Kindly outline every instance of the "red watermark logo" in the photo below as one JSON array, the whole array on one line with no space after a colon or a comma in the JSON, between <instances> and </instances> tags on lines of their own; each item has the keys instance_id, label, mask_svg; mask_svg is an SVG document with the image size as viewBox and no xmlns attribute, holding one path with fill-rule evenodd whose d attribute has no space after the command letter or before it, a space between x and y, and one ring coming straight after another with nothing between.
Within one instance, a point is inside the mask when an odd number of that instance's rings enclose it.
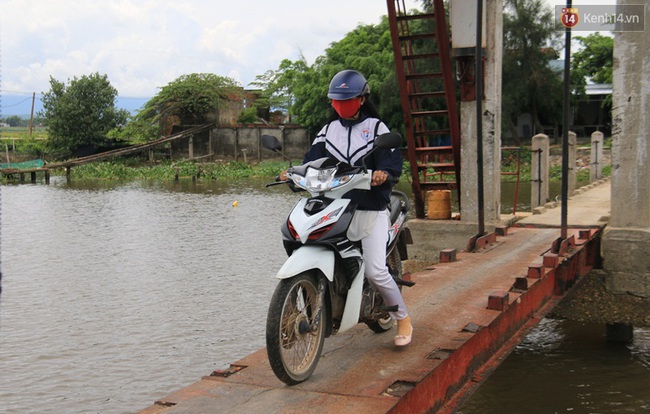
<instances>
[{"instance_id":1,"label":"red watermark logo","mask_svg":"<svg viewBox=\"0 0 650 414\"><path fill-rule=\"evenodd\" d=\"M580 20L577 8L562 8L560 17L560 21L564 27L569 28L569 29L573 28L578 24Z\"/></svg>"},{"instance_id":2,"label":"red watermark logo","mask_svg":"<svg viewBox=\"0 0 650 414\"><path fill-rule=\"evenodd\" d=\"M570 29L573 31L588 31L639 32L645 31L645 5L641 4L633 5L620 5L616 4L604 5L596 5L580 4L579 9L576 7L564 7L560 5L555 5L555 29L563 31Z\"/></svg>"}]
</instances>

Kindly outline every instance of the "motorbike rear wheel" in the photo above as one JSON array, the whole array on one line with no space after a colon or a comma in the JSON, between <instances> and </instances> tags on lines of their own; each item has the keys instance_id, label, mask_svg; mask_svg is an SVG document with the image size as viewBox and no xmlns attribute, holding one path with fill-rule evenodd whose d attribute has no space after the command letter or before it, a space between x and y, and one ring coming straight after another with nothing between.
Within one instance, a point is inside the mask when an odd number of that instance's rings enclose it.
<instances>
[{"instance_id":1,"label":"motorbike rear wheel","mask_svg":"<svg viewBox=\"0 0 650 414\"><path fill-rule=\"evenodd\" d=\"M326 331L328 311L324 302L320 307L320 321L315 324L319 307L318 282L314 274L304 273L295 277L281 280L276 289L271 300L267 316L266 331L266 341L269 362L275 374L280 380L289 385L295 385L308 379L316 367L322 351Z\"/></svg>"}]
</instances>

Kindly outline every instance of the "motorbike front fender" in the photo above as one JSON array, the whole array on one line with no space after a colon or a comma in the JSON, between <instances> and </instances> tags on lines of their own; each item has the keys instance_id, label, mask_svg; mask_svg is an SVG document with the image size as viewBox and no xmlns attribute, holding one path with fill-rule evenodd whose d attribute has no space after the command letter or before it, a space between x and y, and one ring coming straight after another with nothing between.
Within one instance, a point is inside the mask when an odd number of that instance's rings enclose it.
<instances>
[{"instance_id":1,"label":"motorbike front fender","mask_svg":"<svg viewBox=\"0 0 650 414\"><path fill-rule=\"evenodd\" d=\"M292 253L277 273L276 277L280 279L286 279L292 277L309 270L316 269L320 270L331 283L334 279L334 271L335 257L332 251L323 246L313 245L306 245L299 248Z\"/></svg>"}]
</instances>

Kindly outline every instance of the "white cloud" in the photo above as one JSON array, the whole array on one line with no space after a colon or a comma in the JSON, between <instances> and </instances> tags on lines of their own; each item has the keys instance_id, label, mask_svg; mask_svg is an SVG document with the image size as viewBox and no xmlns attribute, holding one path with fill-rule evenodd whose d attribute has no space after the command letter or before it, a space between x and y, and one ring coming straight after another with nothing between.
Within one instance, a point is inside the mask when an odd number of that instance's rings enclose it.
<instances>
[{"instance_id":1,"label":"white cloud","mask_svg":"<svg viewBox=\"0 0 650 414\"><path fill-rule=\"evenodd\" d=\"M50 76L62 81L96 72L106 75L122 96L152 96L163 86L184 74L196 72L209 72L232 77L245 86L267 70L276 69L282 59L297 59L302 52L311 63L332 43L339 40L360 23L375 24L387 13L385 2L380 0L332 0L325 2L290 0L271 2L263 0L233 1L168 0L156 1L118 0L92 1L51 0L47 1L25 0L0 0L0 18L2 90L27 93L48 91ZM419 1L406 2L409 7L419 7Z\"/></svg>"}]
</instances>

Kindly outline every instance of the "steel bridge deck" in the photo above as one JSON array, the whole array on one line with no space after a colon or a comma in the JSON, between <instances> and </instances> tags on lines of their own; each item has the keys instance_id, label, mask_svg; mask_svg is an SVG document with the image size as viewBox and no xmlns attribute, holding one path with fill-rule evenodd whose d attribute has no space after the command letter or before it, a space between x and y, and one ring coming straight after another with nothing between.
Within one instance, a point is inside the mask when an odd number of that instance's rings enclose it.
<instances>
[{"instance_id":1,"label":"steel bridge deck","mask_svg":"<svg viewBox=\"0 0 650 414\"><path fill-rule=\"evenodd\" d=\"M561 254L548 252L558 237L558 228L510 227L506 234L476 253L458 252L452 262L440 264L410 276L417 285L404 293L415 327L413 343L403 349L393 347L393 331L378 335L361 325L345 333L326 339L324 352L316 371L307 382L289 388L276 379L267 361L266 350L262 349L234 363L227 370L214 372L191 385L159 400L141 412L166 414L209 412L286 413L311 411L339 413L396 413L451 412L472 392L569 288L590 270L598 258L601 226L569 229L569 236Z\"/></svg>"}]
</instances>

